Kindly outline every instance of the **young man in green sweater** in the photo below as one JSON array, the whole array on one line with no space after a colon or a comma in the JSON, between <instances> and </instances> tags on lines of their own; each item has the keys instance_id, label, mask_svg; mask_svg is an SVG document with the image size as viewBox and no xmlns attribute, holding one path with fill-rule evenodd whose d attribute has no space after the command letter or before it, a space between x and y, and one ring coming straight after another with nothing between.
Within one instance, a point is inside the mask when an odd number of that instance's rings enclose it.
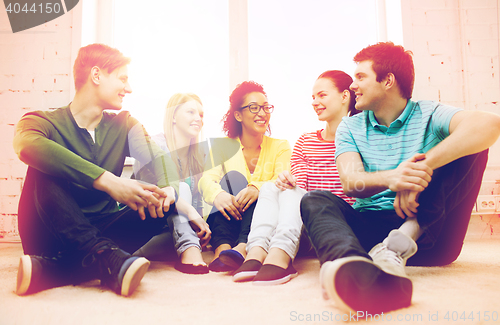
<instances>
[{"instance_id":1,"label":"young man in green sweater","mask_svg":"<svg viewBox=\"0 0 500 325\"><path fill-rule=\"evenodd\" d=\"M133 252L162 230L166 223L167 216L175 207L178 176L175 166L169 157L150 140L142 125L126 111L115 113L104 110L120 111L124 96L132 91L128 81L127 66L130 60L117 50L101 44L92 44L80 49L74 67L76 95L68 106L52 110L31 112L23 116L17 126L14 141L14 148L20 159L29 166L19 204L19 230L25 255L20 260L16 291L20 296L57 286L80 283L87 280L98 278L116 293L127 296L133 292L148 269L149 261L142 257L131 256L128 252ZM126 156L130 156L150 166L155 171L156 185L141 183L135 180L120 178ZM119 209L118 203L125 204L125 208Z\"/></svg>"}]
</instances>

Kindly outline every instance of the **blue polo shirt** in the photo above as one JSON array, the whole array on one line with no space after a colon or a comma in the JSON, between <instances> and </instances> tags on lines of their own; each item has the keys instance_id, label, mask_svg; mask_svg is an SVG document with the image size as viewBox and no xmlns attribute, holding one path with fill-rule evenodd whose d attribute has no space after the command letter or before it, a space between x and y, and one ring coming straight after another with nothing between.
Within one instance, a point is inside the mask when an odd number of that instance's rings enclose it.
<instances>
[{"instance_id":1,"label":"blue polo shirt","mask_svg":"<svg viewBox=\"0 0 500 325\"><path fill-rule=\"evenodd\" d=\"M365 111L351 117L345 117L339 125L336 132L336 142L337 148L335 158L346 152L356 152L360 154L366 172L372 172L395 169L401 163L409 159L416 153L424 153L431 149L449 135L449 127L451 119L460 109L432 101L409 101L401 115L387 127L378 123L372 111ZM393 205L396 193L387 189L368 198L358 198L353 206L357 210L394 210ZM356 184L360 190L363 184Z\"/></svg>"}]
</instances>

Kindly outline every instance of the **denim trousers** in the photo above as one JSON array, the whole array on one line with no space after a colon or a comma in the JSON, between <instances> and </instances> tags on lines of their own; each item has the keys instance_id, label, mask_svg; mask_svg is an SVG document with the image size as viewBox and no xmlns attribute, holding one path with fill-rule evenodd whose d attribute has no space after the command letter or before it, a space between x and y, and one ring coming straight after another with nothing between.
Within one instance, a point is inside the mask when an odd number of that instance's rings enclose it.
<instances>
[{"instance_id":1,"label":"denim trousers","mask_svg":"<svg viewBox=\"0 0 500 325\"><path fill-rule=\"evenodd\" d=\"M407 261L407 265L422 266L440 266L452 263L459 256L470 219L472 209L478 195L488 156L488 150L479 153L463 157L435 170L428 186L420 195L418 200L419 204L416 218L424 233L417 241L419 249L417 253ZM321 191L313 191L306 194L301 201L301 214L307 233L321 263L339 258L351 256L361 256L370 258L367 253L371 248L385 239L391 230L399 228L405 220L396 215L395 210L385 211L356 211L346 202L329 192Z\"/></svg>"},{"instance_id":2,"label":"denim trousers","mask_svg":"<svg viewBox=\"0 0 500 325\"><path fill-rule=\"evenodd\" d=\"M212 232L210 243L214 249L223 244L229 244L232 248L240 243L247 243L254 211L257 201L254 201L246 211L242 213L242 220L235 220L230 214L228 215L232 218L228 221L215 206L212 209L207 221ZM245 177L240 173L236 171L228 171L221 180L220 184L223 190L232 195L235 196L242 190L247 187L248 183Z\"/></svg>"},{"instance_id":3,"label":"denim trousers","mask_svg":"<svg viewBox=\"0 0 500 325\"><path fill-rule=\"evenodd\" d=\"M247 252L249 252L253 247L258 246L262 248L267 252L272 248L279 248L288 254L293 260L297 254L302 225L302 221L300 215L300 201L306 191L299 187L282 191L276 187L274 183L269 182L262 185L259 195L259 199L254 212L251 227L250 233L248 237Z\"/></svg>"},{"instance_id":4,"label":"denim trousers","mask_svg":"<svg viewBox=\"0 0 500 325\"><path fill-rule=\"evenodd\" d=\"M29 167L19 205L18 216L19 230L25 254L53 257L54 256L70 256L73 261L80 264L85 256L92 253L96 246L103 243L117 244L122 250L132 253L154 236L160 233L167 226L167 216L175 209L175 205L171 206L169 212L162 218L151 218L146 210L146 220L141 220L138 212L126 207L116 212L101 214L84 214L76 199L71 195L69 181L51 176L33 168Z\"/></svg>"}]
</instances>

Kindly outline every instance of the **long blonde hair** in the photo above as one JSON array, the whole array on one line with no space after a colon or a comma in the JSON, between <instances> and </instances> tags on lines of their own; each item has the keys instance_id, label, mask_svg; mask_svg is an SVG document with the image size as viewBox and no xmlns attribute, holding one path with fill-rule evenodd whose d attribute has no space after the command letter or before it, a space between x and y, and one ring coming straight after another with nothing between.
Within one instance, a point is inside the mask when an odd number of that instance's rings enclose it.
<instances>
[{"instance_id":1,"label":"long blonde hair","mask_svg":"<svg viewBox=\"0 0 500 325\"><path fill-rule=\"evenodd\" d=\"M190 93L176 93L170 98L166 107L164 118L164 133L167 145L170 151L173 160L177 167L181 179L188 177L186 174L187 171L183 171L181 176L181 167L179 163L179 159L177 153L178 148L176 147L175 140L174 128L173 126L175 113L180 106L185 103L193 100L197 101L200 105L203 105L200 98L196 94ZM192 139L188 151L188 166L194 179L190 180L196 182L194 187L197 191L197 183L203 171L203 164L204 158L199 146L200 136L199 134L197 139Z\"/></svg>"}]
</instances>

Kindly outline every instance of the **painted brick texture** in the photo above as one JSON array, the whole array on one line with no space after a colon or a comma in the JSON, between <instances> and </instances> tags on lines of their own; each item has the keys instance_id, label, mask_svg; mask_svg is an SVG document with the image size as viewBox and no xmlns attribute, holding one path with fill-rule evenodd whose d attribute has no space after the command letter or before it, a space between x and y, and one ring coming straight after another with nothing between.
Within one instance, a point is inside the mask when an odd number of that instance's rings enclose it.
<instances>
[{"instance_id":1,"label":"painted brick texture","mask_svg":"<svg viewBox=\"0 0 500 325\"><path fill-rule=\"evenodd\" d=\"M500 92L499 71L498 0L402 0L405 6L410 6L402 20L410 22L411 30L405 30L405 39L409 36L416 66L415 99L430 99L469 109L485 110L499 113ZM43 25L12 35L3 1L0 6L0 216L0 237L17 234L17 205L27 167L15 155L12 145L15 124L25 112L66 105L70 101L71 73L72 28L82 28L73 24L73 16L71 12ZM500 146L497 142L491 149L489 164L484 183L493 188L481 190L485 193L500 193L496 180L500 180Z\"/></svg>"},{"instance_id":2,"label":"painted brick texture","mask_svg":"<svg viewBox=\"0 0 500 325\"><path fill-rule=\"evenodd\" d=\"M17 237L17 208L27 166L19 160L14 152L12 144L15 126L23 114L30 111L62 106L68 103L70 99L71 73L72 14L71 12L45 24L15 34L11 34L11 29L3 1L0 6L0 153L0 237Z\"/></svg>"},{"instance_id":3,"label":"painted brick texture","mask_svg":"<svg viewBox=\"0 0 500 325\"><path fill-rule=\"evenodd\" d=\"M499 52L499 41L498 2L494 0L413 0L408 2L404 1L403 5L410 6L410 10L402 11L407 13L403 18L412 29L404 31L406 40L412 45L410 49L414 54L416 73L414 99L429 99L472 110L482 110L500 113ZM496 166L500 166L500 145L498 141L490 150L488 168L493 172L487 173L485 180L492 181L500 179L500 175Z\"/></svg>"}]
</instances>

